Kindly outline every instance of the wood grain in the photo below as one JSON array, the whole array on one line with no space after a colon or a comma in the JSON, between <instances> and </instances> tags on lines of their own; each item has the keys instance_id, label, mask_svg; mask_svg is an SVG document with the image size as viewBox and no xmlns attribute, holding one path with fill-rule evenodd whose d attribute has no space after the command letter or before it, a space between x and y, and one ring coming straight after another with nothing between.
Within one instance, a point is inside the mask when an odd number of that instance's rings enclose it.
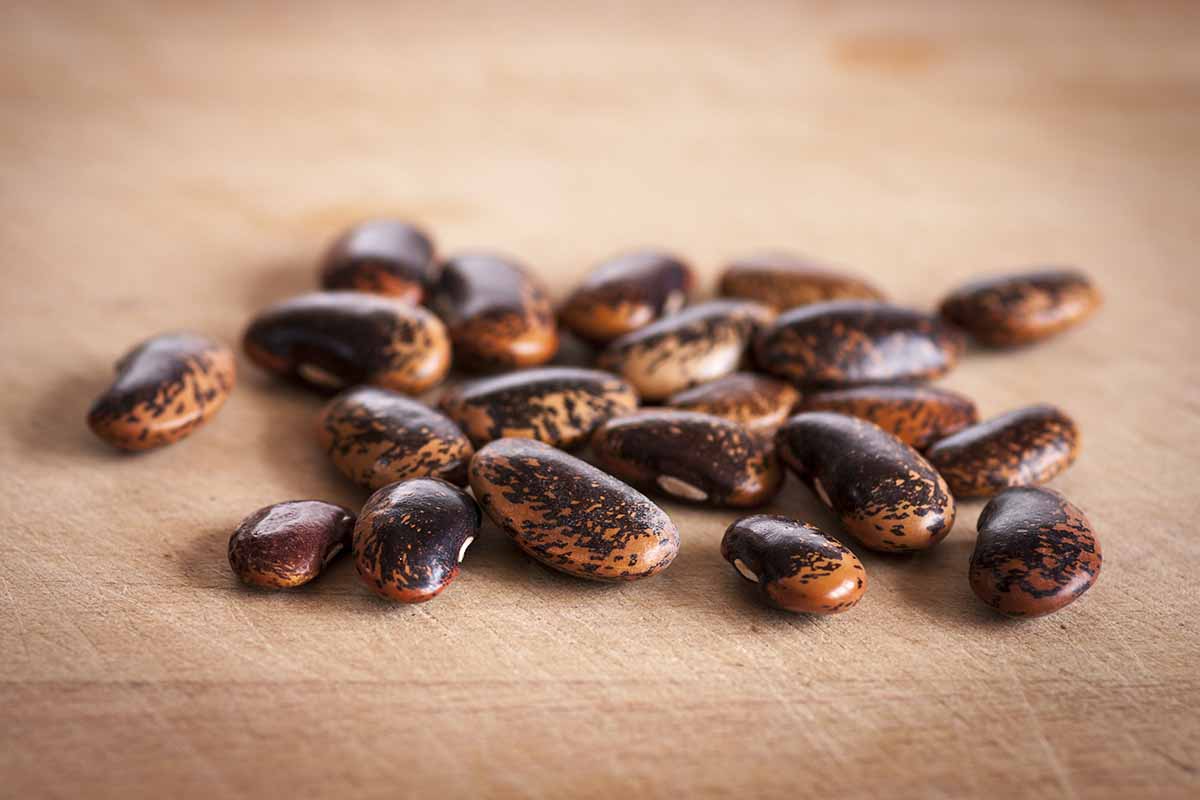
<instances>
[{"instance_id":1,"label":"wood grain","mask_svg":"<svg viewBox=\"0 0 1200 800\"><path fill-rule=\"evenodd\" d=\"M1200 790L1199 591L1200 358L1197 210L1200 206L1200 10L1195 3L947 3L643 3L568 10L562 4L6 3L0 11L0 186L2 415L0 503L0 795L15 797L507 796L1195 797ZM1034 264L1076 264L1096 276L1108 303L1087 325L1042 346L1008 354L974 352L944 383L977 399L985 416L1041 400L1069 409L1084 431L1080 462L1053 483L1091 516L1107 559L1095 590L1060 614L1022 624L996 618L973 599L965 577L980 503L966 503L952 535L934 551L900 559L862 553L872 588L852 614L813 621L763 609L717 552L722 530L736 515L666 505L684 536L679 560L661 576L632 586L592 586L552 574L526 560L490 525L470 553L460 580L433 604L396 609L372 598L347 561L296 594L251 592L235 584L224 558L225 540L242 516L273 501L313 497L357 506L364 497L328 465L312 430L319 399L276 385L243 360L241 385L216 420L181 445L135 458L108 451L87 433L82 417L120 352L151 333L186 327L233 342L256 307L313 286L319 251L346 222L391 213L428 225L444 251L486 245L526 259L560 298L593 262L631 245L673 247L693 260L709 288L722 261L760 248L787 247L851 266L903 302L925 307L969 275ZM795 481L769 510L833 524Z\"/></svg>"}]
</instances>

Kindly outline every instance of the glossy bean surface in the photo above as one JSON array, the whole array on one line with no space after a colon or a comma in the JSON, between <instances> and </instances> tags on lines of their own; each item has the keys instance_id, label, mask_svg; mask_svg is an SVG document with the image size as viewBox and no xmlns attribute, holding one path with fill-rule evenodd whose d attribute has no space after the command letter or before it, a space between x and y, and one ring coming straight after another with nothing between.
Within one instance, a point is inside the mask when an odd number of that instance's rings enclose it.
<instances>
[{"instance_id":1,"label":"glossy bean surface","mask_svg":"<svg viewBox=\"0 0 1200 800\"><path fill-rule=\"evenodd\" d=\"M87 417L88 427L102 440L121 450L138 451L164 446L183 439L213 417L226 401L236 384L236 365L232 351L228 347L206 337L190 333L173 333L157 336L138 345L117 362L115 380L92 404Z\"/></svg>"}]
</instances>

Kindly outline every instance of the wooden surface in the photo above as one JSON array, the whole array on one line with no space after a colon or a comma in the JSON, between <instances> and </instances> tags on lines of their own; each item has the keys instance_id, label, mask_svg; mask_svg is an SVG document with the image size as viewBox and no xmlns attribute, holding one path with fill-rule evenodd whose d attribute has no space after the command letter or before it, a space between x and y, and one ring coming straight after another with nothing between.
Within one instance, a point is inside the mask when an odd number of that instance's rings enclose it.
<instances>
[{"instance_id":1,"label":"wooden surface","mask_svg":"<svg viewBox=\"0 0 1200 800\"><path fill-rule=\"evenodd\" d=\"M569 11L560 4L234 4L201 12L198 4L4 3L0 24L0 233L3 246L0 538L0 796L13 797L513 796L1196 797L1200 789L1200 547L1198 543L1200 142L1200 6L1194 3L687 3ZM666 505L684 535L681 556L665 574L617 588L573 581L529 563L490 525L452 590L424 607L394 608L370 598L345 560L310 588L283 595L236 586L223 555L228 534L242 516L275 500L318 497L356 505L363 498L328 466L312 435L317 399L274 384L243 361L241 385L214 423L181 445L138 458L110 453L84 430L83 414L121 352L146 335L183 326L234 341L256 307L312 286L316 254L345 222L384 212L427 223L443 247L494 246L524 258L560 296L596 259L641 242L679 249L712 281L722 260L763 246L794 248L856 267L905 303L930 307L945 289L977 273L1048 262L1081 265L1098 279L1108 304L1090 324L1043 346L1011 354L973 353L945 383L975 396L986 415L1040 400L1068 408L1085 432L1081 461L1053 484L1089 513L1104 543L1104 575L1083 600L1054 617L1022 623L997 619L973 600L965 575L980 503L964 503L956 530L933 552L904 559L865 555L872 586L859 608L838 619L804 619L762 609L718 553L720 532L737 516ZM832 524L794 481L771 510Z\"/></svg>"}]
</instances>

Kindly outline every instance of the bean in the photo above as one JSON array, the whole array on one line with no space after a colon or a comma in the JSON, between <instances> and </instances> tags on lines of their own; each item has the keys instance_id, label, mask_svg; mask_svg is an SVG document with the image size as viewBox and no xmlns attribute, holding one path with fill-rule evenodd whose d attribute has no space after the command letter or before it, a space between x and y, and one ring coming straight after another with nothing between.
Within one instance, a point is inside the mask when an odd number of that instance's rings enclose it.
<instances>
[{"instance_id":1,"label":"bean","mask_svg":"<svg viewBox=\"0 0 1200 800\"><path fill-rule=\"evenodd\" d=\"M949 390L934 387L899 385L895 386L867 386L823 391L806 395L799 407L806 411L831 411L866 419L878 425L917 450L924 450L935 442L977 422L978 418L975 403L965 396Z\"/></svg>"},{"instance_id":2,"label":"bean","mask_svg":"<svg viewBox=\"0 0 1200 800\"><path fill-rule=\"evenodd\" d=\"M666 513L638 491L579 459L532 439L504 438L495 441L478 450L470 465L470 486L485 512L524 552L548 566L576 577L602 581L630 581L651 576L666 568L679 552L679 534Z\"/></svg>"},{"instance_id":3,"label":"bean","mask_svg":"<svg viewBox=\"0 0 1200 800\"><path fill-rule=\"evenodd\" d=\"M466 436L450 419L417 401L386 389L363 386L346 391L329 402L320 412L318 430L320 442L337 468L354 482L367 488L376 489L397 481L420 477L436 477L464 486L467 479L467 467L474 450Z\"/></svg>"},{"instance_id":4,"label":"bean","mask_svg":"<svg viewBox=\"0 0 1200 800\"><path fill-rule=\"evenodd\" d=\"M655 489L677 499L716 506L751 507L767 503L779 490L783 475L772 448L736 423L716 416L672 409L646 409L627 415L611 419L598 428L592 439L592 449L598 465L607 472L642 489Z\"/></svg>"},{"instance_id":5,"label":"bean","mask_svg":"<svg viewBox=\"0 0 1200 800\"><path fill-rule=\"evenodd\" d=\"M764 253L735 261L729 265L721 276L719 286L721 295L757 301L781 310L825 301L847 299L884 300L884 294L861 278L827 268L795 255L782 253Z\"/></svg>"},{"instance_id":6,"label":"bean","mask_svg":"<svg viewBox=\"0 0 1200 800\"><path fill-rule=\"evenodd\" d=\"M674 394L665 402L669 406L683 410L716 415L740 424L753 434L771 436L791 413L800 396L796 389L786 383L753 373L738 372Z\"/></svg>"},{"instance_id":7,"label":"bean","mask_svg":"<svg viewBox=\"0 0 1200 800\"><path fill-rule=\"evenodd\" d=\"M356 515L342 506L320 501L288 501L264 507L244 519L231 536L228 547L228 559L234 574L246 584L267 588L293 588L311 581L338 555L350 544Z\"/></svg>"},{"instance_id":8,"label":"bean","mask_svg":"<svg viewBox=\"0 0 1200 800\"><path fill-rule=\"evenodd\" d=\"M1101 549L1091 524L1083 512L1056 492L1042 488L1012 488L1001 492L984 507L977 524L978 536L970 564L969 579L973 591L987 605L1004 614L1016 617L1036 617L1057 611L1075 600L1092 586L1098 578L1102 561Z\"/></svg>"},{"instance_id":9,"label":"bean","mask_svg":"<svg viewBox=\"0 0 1200 800\"><path fill-rule=\"evenodd\" d=\"M873 383L910 382L936 378L948 372L957 362L964 348L962 335L936 318L917 311L869 301L837 301L806 306L785 312L756 339L755 352L758 363L765 370L805 388L835 388Z\"/></svg>"},{"instance_id":10,"label":"bean","mask_svg":"<svg viewBox=\"0 0 1200 800\"><path fill-rule=\"evenodd\" d=\"M299 381L311 388L328 391L365 383L416 394L439 383L451 365L449 342L444 325L430 312L397 299L359 292L338 291L307 294L270 306L255 317L244 335L244 348L250 359L267 371Z\"/></svg>"},{"instance_id":11,"label":"bean","mask_svg":"<svg viewBox=\"0 0 1200 800\"><path fill-rule=\"evenodd\" d=\"M381 597L404 603L426 602L442 592L457 576L466 551L478 535L481 519L479 508L470 496L451 484L432 478L417 478L383 487L370 496L361 511L353 535L353 547L356 569L365 584Z\"/></svg>"},{"instance_id":12,"label":"bean","mask_svg":"<svg viewBox=\"0 0 1200 800\"><path fill-rule=\"evenodd\" d=\"M646 401L660 401L679 391L719 378L736 370L748 343L758 328L768 323L774 312L761 304L735 300L716 300L694 306L659 320L614 341L601 354L597 362L599 367L618 373L630 381Z\"/></svg>"},{"instance_id":13,"label":"bean","mask_svg":"<svg viewBox=\"0 0 1200 800\"><path fill-rule=\"evenodd\" d=\"M467 370L485 371L534 366L547 362L554 356L558 346L558 334L550 300L540 285L516 262L500 256L481 253L468 253L454 257L444 263L432 305L449 327L457 365Z\"/></svg>"},{"instance_id":14,"label":"bean","mask_svg":"<svg viewBox=\"0 0 1200 800\"><path fill-rule=\"evenodd\" d=\"M145 450L170 444L186 437L217 413L233 390L236 380L236 366L233 354L229 348L206 337L189 333L170 333L154 337L136 346L116 363L116 379L92 404L87 417L88 426L100 438L116 448L129 451Z\"/></svg>"},{"instance_id":15,"label":"bean","mask_svg":"<svg viewBox=\"0 0 1200 800\"><path fill-rule=\"evenodd\" d=\"M364 222L352 227L337 239L326 254L320 269L320 285L327 290L356 290L392 296L414 304L421 304L437 275L433 244L428 235L419 228L397 220L379 219Z\"/></svg>"},{"instance_id":16,"label":"bean","mask_svg":"<svg viewBox=\"0 0 1200 800\"><path fill-rule=\"evenodd\" d=\"M995 347L1007 347L1027 344L1048 338L1080 322L1092 314L1102 303L1101 295L1086 275L1076 270L1049 269L982 279L966 284L949 295L941 304L941 314L945 319L965 329L980 343Z\"/></svg>"},{"instance_id":17,"label":"bean","mask_svg":"<svg viewBox=\"0 0 1200 800\"><path fill-rule=\"evenodd\" d=\"M1079 444L1079 433L1074 421L1063 411L1051 405L1042 404L1018 409L964 429L934 444L927 452L929 460L945 478L954 494L961 497L977 497L990 496L1007 487L1037 485L1048 481L1068 468L1076 460Z\"/></svg>"},{"instance_id":18,"label":"bean","mask_svg":"<svg viewBox=\"0 0 1200 800\"><path fill-rule=\"evenodd\" d=\"M479 379L452 389L441 399L440 408L452 419L460 425L477 447L504 436L536 439L558 447L570 447L584 441L598 425L611 417L632 411L638 406L638 395L627 382L609 373L596 370L565 367L546 367Z\"/></svg>"},{"instance_id":19,"label":"bean","mask_svg":"<svg viewBox=\"0 0 1200 800\"><path fill-rule=\"evenodd\" d=\"M560 318L565 326L582 338L597 344L604 344L642 327L659 318L679 311L686 303L695 282L691 269L681 260L669 254L650 250L643 250L624 254L598 265L567 299L560 311Z\"/></svg>"},{"instance_id":20,"label":"bean","mask_svg":"<svg viewBox=\"0 0 1200 800\"><path fill-rule=\"evenodd\" d=\"M725 532L721 545L722 556L746 579L757 584L762 598L769 604L791 612L827 615L844 612L857 604L866 591L867 577L861 562L853 552L815 526L782 516L756 515L736 520Z\"/></svg>"},{"instance_id":21,"label":"bean","mask_svg":"<svg viewBox=\"0 0 1200 800\"><path fill-rule=\"evenodd\" d=\"M920 550L934 546L949 533L955 518L955 501L943 479L919 453L872 422L830 412L806 412L790 418L776 435L780 458L839 518L844 528L868 548L885 552Z\"/></svg>"}]
</instances>

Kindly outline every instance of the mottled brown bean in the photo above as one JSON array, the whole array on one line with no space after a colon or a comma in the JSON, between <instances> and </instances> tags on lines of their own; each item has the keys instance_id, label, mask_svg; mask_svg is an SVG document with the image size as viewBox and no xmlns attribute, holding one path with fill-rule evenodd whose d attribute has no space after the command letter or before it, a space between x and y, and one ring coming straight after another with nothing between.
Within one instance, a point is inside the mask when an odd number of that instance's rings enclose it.
<instances>
[{"instance_id":1,"label":"mottled brown bean","mask_svg":"<svg viewBox=\"0 0 1200 800\"><path fill-rule=\"evenodd\" d=\"M1097 581L1102 562L1101 549L1091 524L1083 512L1056 492L1040 488L1014 488L1003 491L986 505L977 523L978 535L969 570L970 585L977 596L996 611L1013 617L1036 617L1057 611L1075 600Z\"/></svg>"},{"instance_id":2,"label":"mottled brown bean","mask_svg":"<svg viewBox=\"0 0 1200 800\"><path fill-rule=\"evenodd\" d=\"M450 366L450 346L444 325L430 311L390 297L350 291L310 293L278 303L257 314L244 335L244 349L251 360L268 371L323 391L334 391L356 384L373 384L411 394L419 393L441 382Z\"/></svg>"},{"instance_id":3,"label":"mottled brown bean","mask_svg":"<svg viewBox=\"0 0 1200 800\"><path fill-rule=\"evenodd\" d=\"M466 551L478 535L481 519L479 508L469 495L449 483L433 478L419 478L389 485L372 494L361 511L353 535L353 548L356 568L362 581L382 598L404 603L419 603L431 600L451 584L458 575Z\"/></svg>"},{"instance_id":4,"label":"mottled brown bean","mask_svg":"<svg viewBox=\"0 0 1200 800\"><path fill-rule=\"evenodd\" d=\"M389 390L375 387L357 387L337 396L323 408L318 419L318 433L321 444L337 468L353 481L366 488L377 489L394 482L419 477L434 477L465 486L469 461L474 451L470 441L451 419L419 402Z\"/></svg>"},{"instance_id":5,"label":"mottled brown bean","mask_svg":"<svg viewBox=\"0 0 1200 800\"><path fill-rule=\"evenodd\" d=\"M673 561L679 550L679 533L665 512L638 491L581 460L535 440L508 438L491 442L476 453L470 465L470 487L486 513L523 551L546 565L576 577L602 581L626 581L649 577L663 570Z\"/></svg>"},{"instance_id":6,"label":"mottled brown bean","mask_svg":"<svg viewBox=\"0 0 1200 800\"><path fill-rule=\"evenodd\" d=\"M788 383L752 373L743 372L732 374L672 395L667 401L666 405L683 410L711 414L739 423L754 435L771 436L791 413L800 397L799 392Z\"/></svg>"},{"instance_id":7,"label":"mottled brown bean","mask_svg":"<svg viewBox=\"0 0 1200 800\"><path fill-rule=\"evenodd\" d=\"M837 301L806 306L785 312L757 337L755 348L756 359L760 367L805 389L835 388L876 383L910 382L933 379L946 373L956 364L964 348L963 335L937 318L918 311L868 301Z\"/></svg>"},{"instance_id":8,"label":"mottled brown bean","mask_svg":"<svg viewBox=\"0 0 1200 800\"><path fill-rule=\"evenodd\" d=\"M333 290L348 289L392 296L414 304L421 304L435 281L437 271L433 243L424 231L412 225L395 220L382 219L363 222L348 230L335 241L325 256L320 269L320 283L323 288Z\"/></svg>"},{"instance_id":9,"label":"mottled brown bean","mask_svg":"<svg viewBox=\"0 0 1200 800\"><path fill-rule=\"evenodd\" d=\"M1079 433L1074 421L1063 411L1051 405L1042 404L1018 409L966 428L934 444L927 452L929 460L945 478L954 494L961 497L989 496L1007 487L1038 485L1048 481L1068 468L1076 460L1079 444Z\"/></svg>"},{"instance_id":10,"label":"mottled brown bean","mask_svg":"<svg viewBox=\"0 0 1200 800\"><path fill-rule=\"evenodd\" d=\"M718 300L694 306L645 326L612 342L596 361L599 367L619 374L631 382L645 401L660 401L675 393L729 374L738 368L747 345L757 330L773 318L774 312L761 304L736 300Z\"/></svg>"},{"instance_id":11,"label":"mottled brown bean","mask_svg":"<svg viewBox=\"0 0 1200 800\"><path fill-rule=\"evenodd\" d=\"M657 491L678 499L720 507L754 507L768 502L779 490L783 475L772 448L736 423L716 416L672 409L647 409L610 420L597 429L592 439L592 449L598 465L607 472L640 488Z\"/></svg>"},{"instance_id":12,"label":"mottled brown bean","mask_svg":"<svg viewBox=\"0 0 1200 800\"><path fill-rule=\"evenodd\" d=\"M1050 269L987 278L969 283L951 293L941 304L941 312L944 318L966 330L980 343L995 347L1006 347L1027 344L1048 338L1082 321L1092 314L1102 303L1100 293L1086 275L1076 270Z\"/></svg>"},{"instance_id":13,"label":"mottled brown bean","mask_svg":"<svg viewBox=\"0 0 1200 800\"><path fill-rule=\"evenodd\" d=\"M234 574L246 584L267 588L293 588L311 581L338 555L349 546L356 516L343 506L320 501L289 501L264 507L243 520L232 535L228 545L228 559Z\"/></svg>"},{"instance_id":14,"label":"mottled brown bean","mask_svg":"<svg viewBox=\"0 0 1200 800\"><path fill-rule=\"evenodd\" d=\"M977 422L978 418L975 403L965 396L949 390L925 386L897 385L893 386L869 386L830 390L806 394L798 408L807 411L832 411L869 420L916 449L923 450L935 442Z\"/></svg>"},{"instance_id":15,"label":"mottled brown bean","mask_svg":"<svg viewBox=\"0 0 1200 800\"><path fill-rule=\"evenodd\" d=\"M597 426L609 418L633 411L638 405L638 395L627 382L607 372L567 367L548 367L515 372L506 375L484 378L461 385L449 391L440 402L441 409L463 428L476 446L504 437L532 438L559 447L571 447L585 440Z\"/></svg>"},{"instance_id":16,"label":"mottled brown bean","mask_svg":"<svg viewBox=\"0 0 1200 800\"><path fill-rule=\"evenodd\" d=\"M205 337L189 333L171 333L158 336L141 343L116 362L116 379L92 404L87 417L89 428L102 440L121 450L138 451L167 445L183 439L215 415L233 390L236 380L236 366L233 354L228 347Z\"/></svg>"},{"instance_id":17,"label":"mottled brown bean","mask_svg":"<svg viewBox=\"0 0 1200 800\"><path fill-rule=\"evenodd\" d=\"M453 343L456 365L466 370L489 371L534 366L548 362L554 355L558 346L558 332L550 300L540 284L516 262L501 256L482 253L463 253L444 262L432 305L448 326Z\"/></svg>"},{"instance_id":18,"label":"mottled brown bean","mask_svg":"<svg viewBox=\"0 0 1200 800\"><path fill-rule=\"evenodd\" d=\"M955 520L956 503L944 480L919 453L880 427L865 420L829 412L807 412L791 417L779 431L776 440L780 458L839 518L846 530L869 548L885 552L921 550L939 543L949 532Z\"/></svg>"},{"instance_id":19,"label":"mottled brown bean","mask_svg":"<svg viewBox=\"0 0 1200 800\"><path fill-rule=\"evenodd\" d=\"M867 576L861 562L852 551L814 526L781 516L757 515L739 519L726 530L721 545L722 556L746 579L757 584L761 597L769 604L790 612L826 615L847 611L858 603L866 592Z\"/></svg>"},{"instance_id":20,"label":"mottled brown bean","mask_svg":"<svg viewBox=\"0 0 1200 800\"><path fill-rule=\"evenodd\" d=\"M663 316L677 312L685 305L694 284L693 272L683 261L669 254L652 250L627 253L598 265L569 296L560 311L560 318L565 326L582 338L597 344L604 344L644 326Z\"/></svg>"},{"instance_id":21,"label":"mottled brown bean","mask_svg":"<svg viewBox=\"0 0 1200 800\"><path fill-rule=\"evenodd\" d=\"M782 253L764 253L731 262L720 278L720 295L754 300L782 310L818 302L845 299L884 300L882 292L861 278L823 266L795 255Z\"/></svg>"}]
</instances>

